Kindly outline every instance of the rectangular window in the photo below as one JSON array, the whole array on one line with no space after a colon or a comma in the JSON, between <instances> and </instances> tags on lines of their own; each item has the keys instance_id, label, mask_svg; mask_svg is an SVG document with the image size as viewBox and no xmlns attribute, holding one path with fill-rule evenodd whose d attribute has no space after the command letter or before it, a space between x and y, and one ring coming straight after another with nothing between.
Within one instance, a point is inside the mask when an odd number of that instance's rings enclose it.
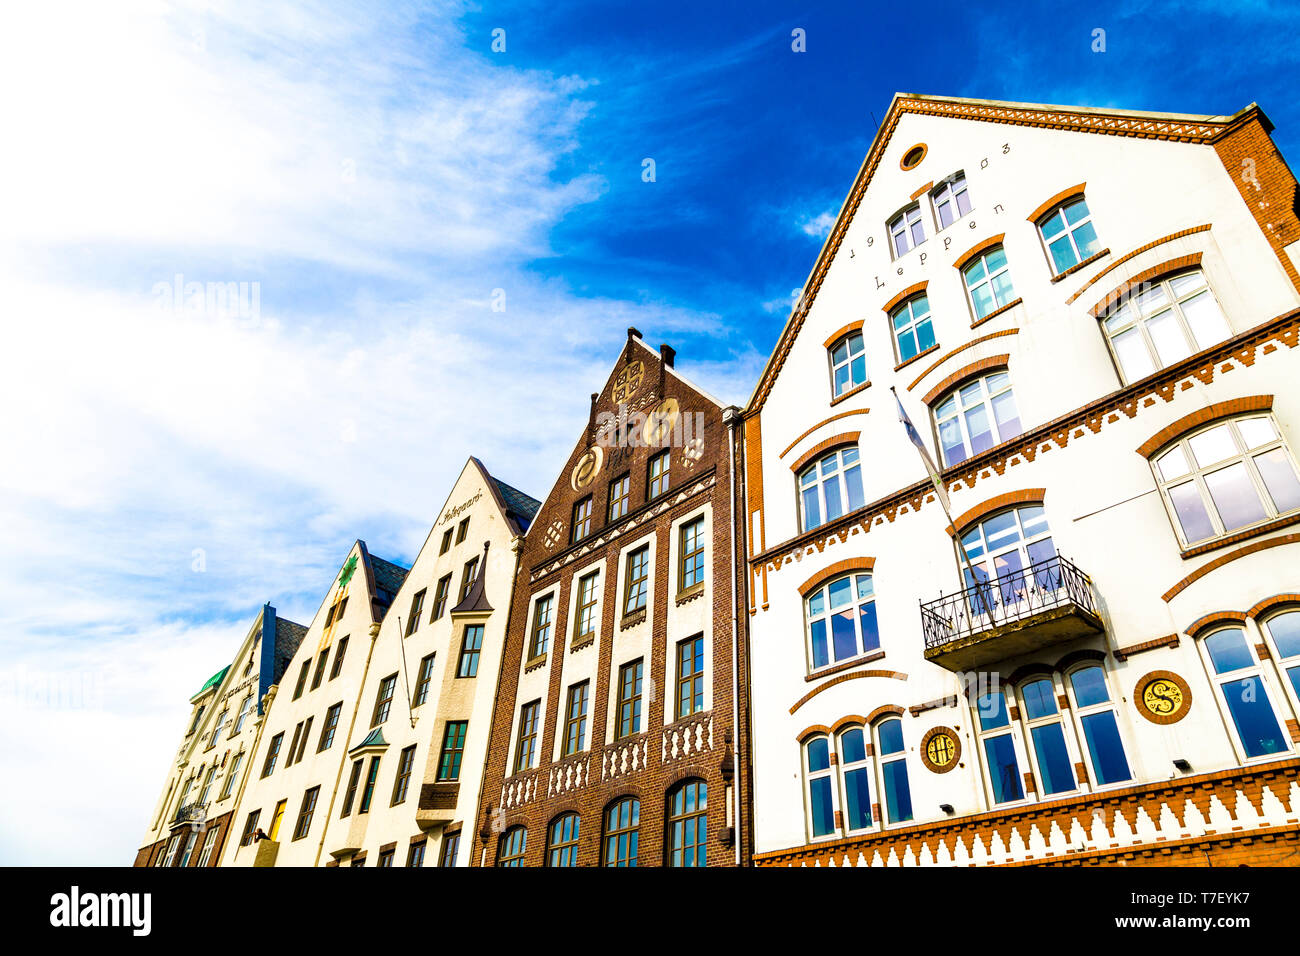
<instances>
[{"instance_id":1,"label":"rectangular window","mask_svg":"<svg viewBox=\"0 0 1300 956\"><path fill-rule=\"evenodd\" d=\"M401 751L390 805L395 806L405 801L407 795L415 757L416 745L411 745Z\"/></svg>"},{"instance_id":2,"label":"rectangular window","mask_svg":"<svg viewBox=\"0 0 1300 956\"><path fill-rule=\"evenodd\" d=\"M389 715L398 674L394 673L381 681L377 694L372 717L371 728L375 727L385 722Z\"/></svg>"},{"instance_id":3,"label":"rectangular window","mask_svg":"<svg viewBox=\"0 0 1300 956\"><path fill-rule=\"evenodd\" d=\"M427 589L422 589L413 596L408 619L406 625L405 636L409 637L418 629L423 606Z\"/></svg>"},{"instance_id":4,"label":"rectangular window","mask_svg":"<svg viewBox=\"0 0 1300 956\"><path fill-rule=\"evenodd\" d=\"M677 719L681 719L701 711L703 707L704 674L703 665L703 635L698 635L677 644Z\"/></svg>"},{"instance_id":5,"label":"rectangular window","mask_svg":"<svg viewBox=\"0 0 1300 956\"><path fill-rule=\"evenodd\" d=\"M335 650L334 659L329 679L332 680L339 676L348 644L349 636L344 636L339 642Z\"/></svg>"},{"instance_id":6,"label":"rectangular window","mask_svg":"<svg viewBox=\"0 0 1300 956\"><path fill-rule=\"evenodd\" d=\"M209 865L212 855L216 840L219 834L219 828L214 827L209 829L204 839L200 856L197 863L198 867L205 867Z\"/></svg>"},{"instance_id":7,"label":"rectangular window","mask_svg":"<svg viewBox=\"0 0 1300 956\"><path fill-rule=\"evenodd\" d=\"M647 499L651 500L668 491L670 475L670 451L666 450L654 456L649 462Z\"/></svg>"},{"instance_id":8,"label":"rectangular window","mask_svg":"<svg viewBox=\"0 0 1300 956\"><path fill-rule=\"evenodd\" d=\"M303 733L299 743L297 751L294 757L294 763L300 762L303 758L313 724L314 717L309 717L306 721L303 728Z\"/></svg>"},{"instance_id":9,"label":"rectangular window","mask_svg":"<svg viewBox=\"0 0 1300 956\"><path fill-rule=\"evenodd\" d=\"M328 648L322 650L317 660L311 684L311 689L314 690L320 686L326 667L328 659Z\"/></svg>"},{"instance_id":10,"label":"rectangular window","mask_svg":"<svg viewBox=\"0 0 1300 956\"><path fill-rule=\"evenodd\" d=\"M459 848L460 836L459 831L452 834L444 835L439 861L439 868L449 868L455 866Z\"/></svg>"},{"instance_id":11,"label":"rectangular window","mask_svg":"<svg viewBox=\"0 0 1300 956\"><path fill-rule=\"evenodd\" d=\"M351 813L358 790L364 762L361 758L354 762L346 791L340 816L345 818Z\"/></svg>"},{"instance_id":12,"label":"rectangular window","mask_svg":"<svg viewBox=\"0 0 1300 956\"><path fill-rule=\"evenodd\" d=\"M390 868L394 866L395 848L381 850L376 865L381 868Z\"/></svg>"},{"instance_id":13,"label":"rectangular window","mask_svg":"<svg viewBox=\"0 0 1300 956\"><path fill-rule=\"evenodd\" d=\"M552 626L553 595L548 595L537 601L534 610L533 624L529 655L530 660L546 654L548 650Z\"/></svg>"},{"instance_id":14,"label":"rectangular window","mask_svg":"<svg viewBox=\"0 0 1300 956\"><path fill-rule=\"evenodd\" d=\"M332 745L340 718L342 702L338 702L328 709L318 745L318 752L329 749Z\"/></svg>"},{"instance_id":15,"label":"rectangular window","mask_svg":"<svg viewBox=\"0 0 1300 956\"><path fill-rule=\"evenodd\" d=\"M293 840L298 840L306 837L309 832L320 789L318 785L306 791L303 800L294 833Z\"/></svg>"},{"instance_id":16,"label":"rectangular window","mask_svg":"<svg viewBox=\"0 0 1300 956\"><path fill-rule=\"evenodd\" d=\"M971 205L964 172L957 172L932 192L932 199L940 230L945 228L971 211Z\"/></svg>"},{"instance_id":17,"label":"rectangular window","mask_svg":"<svg viewBox=\"0 0 1300 956\"><path fill-rule=\"evenodd\" d=\"M238 773L245 753L241 751L232 758L231 766L227 772L225 782L222 789L220 799L225 799L231 796L235 784L238 778Z\"/></svg>"},{"instance_id":18,"label":"rectangular window","mask_svg":"<svg viewBox=\"0 0 1300 956\"><path fill-rule=\"evenodd\" d=\"M834 397L837 397L857 387L866 383L865 350L863 337L860 331L854 331L839 339L830 349L828 355L830 362Z\"/></svg>"},{"instance_id":19,"label":"rectangular window","mask_svg":"<svg viewBox=\"0 0 1300 956\"><path fill-rule=\"evenodd\" d=\"M643 660L639 659L620 668L618 697L617 726L616 740L641 732L641 723Z\"/></svg>"},{"instance_id":20,"label":"rectangular window","mask_svg":"<svg viewBox=\"0 0 1300 956\"><path fill-rule=\"evenodd\" d=\"M296 726L292 740L286 756L286 767L292 766L296 759L296 755L298 751L303 723L300 721Z\"/></svg>"},{"instance_id":21,"label":"rectangular window","mask_svg":"<svg viewBox=\"0 0 1300 956\"><path fill-rule=\"evenodd\" d=\"M271 841L278 841L279 831L287 804L287 798L278 801L275 806L268 836Z\"/></svg>"},{"instance_id":22,"label":"rectangular window","mask_svg":"<svg viewBox=\"0 0 1300 956\"><path fill-rule=\"evenodd\" d=\"M533 764L536 747L540 701L533 701L522 706L520 716L519 738L514 772L519 773L530 768Z\"/></svg>"},{"instance_id":23,"label":"rectangular window","mask_svg":"<svg viewBox=\"0 0 1300 956\"><path fill-rule=\"evenodd\" d=\"M477 556L467 562L464 567L459 599L463 601L468 595L473 585L476 576L479 559Z\"/></svg>"},{"instance_id":24,"label":"rectangular window","mask_svg":"<svg viewBox=\"0 0 1300 956\"><path fill-rule=\"evenodd\" d=\"M431 617L431 621L436 621L441 618L445 610L451 583L452 575L449 573L439 580L437 584L434 603Z\"/></svg>"},{"instance_id":25,"label":"rectangular window","mask_svg":"<svg viewBox=\"0 0 1300 956\"><path fill-rule=\"evenodd\" d=\"M458 544L464 542L466 538L470 521L469 516L460 521L457 527L456 543Z\"/></svg>"},{"instance_id":26,"label":"rectangular window","mask_svg":"<svg viewBox=\"0 0 1300 956\"><path fill-rule=\"evenodd\" d=\"M620 519L628 513L630 502L630 478L629 474L624 474L610 483L609 490L609 506L608 517L611 522Z\"/></svg>"},{"instance_id":27,"label":"rectangular window","mask_svg":"<svg viewBox=\"0 0 1300 956\"><path fill-rule=\"evenodd\" d=\"M240 841L240 846L247 846L252 842L257 830L257 825L260 815L260 809L249 812L246 822Z\"/></svg>"},{"instance_id":28,"label":"rectangular window","mask_svg":"<svg viewBox=\"0 0 1300 956\"><path fill-rule=\"evenodd\" d=\"M1100 252L1100 245L1086 201L1081 196L1060 206L1039 222L1040 235L1049 253L1053 267L1058 275L1064 273L1079 263Z\"/></svg>"},{"instance_id":29,"label":"rectangular window","mask_svg":"<svg viewBox=\"0 0 1300 956\"><path fill-rule=\"evenodd\" d=\"M479 624L466 626L457 670L457 678L472 678L476 676L482 647L484 632L484 625Z\"/></svg>"},{"instance_id":30,"label":"rectangular window","mask_svg":"<svg viewBox=\"0 0 1300 956\"><path fill-rule=\"evenodd\" d=\"M467 721L449 721L445 728L438 768L438 782L458 782L467 731Z\"/></svg>"},{"instance_id":31,"label":"rectangular window","mask_svg":"<svg viewBox=\"0 0 1300 956\"><path fill-rule=\"evenodd\" d=\"M579 579L577 615L575 617L575 628L574 643L577 645L595 637L597 624L596 619L596 609L598 597L597 587L599 579L599 572L593 572Z\"/></svg>"},{"instance_id":32,"label":"rectangular window","mask_svg":"<svg viewBox=\"0 0 1300 956\"><path fill-rule=\"evenodd\" d=\"M626 595L624 613L631 614L646 608L648 589L648 571L649 545L645 545L630 554L627 561L625 591Z\"/></svg>"},{"instance_id":33,"label":"rectangular window","mask_svg":"<svg viewBox=\"0 0 1300 956\"><path fill-rule=\"evenodd\" d=\"M421 659L412 705L419 706L427 701L432 675L435 654L432 653Z\"/></svg>"},{"instance_id":34,"label":"rectangular window","mask_svg":"<svg viewBox=\"0 0 1300 956\"><path fill-rule=\"evenodd\" d=\"M293 699L296 700L301 696L305 689L311 663L310 659L304 661L298 678L296 684Z\"/></svg>"},{"instance_id":35,"label":"rectangular window","mask_svg":"<svg viewBox=\"0 0 1300 956\"><path fill-rule=\"evenodd\" d=\"M563 756L569 756L585 749L585 741L589 688L589 682L585 681L570 687L566 709L566 720Z\"/></svg>"},{"instance_id":36,"label":"rectangular window","mask_svg":"<svg viewBox=\"0 0 1300 956\"><path fill-rule=\"evenodd\" d=\"M363 814L369 812L377 779L380 759L377 755L371 758L366 782L358 812Z\"/></svg>"},{"instance_id":37,"label":"rectangular window","mask_svg":"<svg viewBox=\"0 0 1300 956\"><path fill-rule=\"evenodd\" d=\"M271 740L265 760L261 775L262 778L267 777L274 771L279 752L283 742L284 732L279 732Z\"/></svg>"},{"instance_id":38,"label":"rectangular window","mask_svg":"<svg viewBox=\"0 0 1300 956\"><path fill-rule=\"evenodd\" d=\"M450 549L452 542L453 529L449 528L445 532L442 538L439 553L440 556L446 553Z\"/></svg>"},{"instance_id":39,"label":"rectangular window","mask_svg":"<svg viewBox=\"0 0 1300 956\"><path fill-rule=\"evenodd\" d=\"M944 465L951 466L1021 434L1022 429L1009 376L1005 370L1000 370L964 383L941 399L933 408L933 416Z\"/></svg>"},{"instance_id":40,"label":"rectangular window","mask_svg":"<svg viewBox=\"0 0 1300 956\"><path fill-rule=\"evenodd\" d=\"M704 583L704 540L703 536L704 518L700 517L682 526L680 533L681 542L680 546L679 591L685 591Z\"/></svg>"},{"instance_id":41,"label":"rectangular window","mask_svg":"<svg viewBox=\"0 0 1300 956\"><path fill-rule=\"evenodd\" d=\"M592 504L592 496L587 496L575 505L574 509L571 533L571 541L575 543L583 539L589 535L591 530Z\"/></svg>"},{"instance_id":42,"label":"rectangular window","mask_svg":"<svg viewBox=\"0 0 1300 956\"><path fill-rule=\"evenodd\" d=\"M1131 383L1229 338L1232 331L1201 270L1192 270L1140 285L1128 291L1103 317L1102 326L1125 383Z\"/></svg>"},{"instance_id":43,"label":"rectangular window","mask_svg":"<svg viewBox=\"0 0 1300 956\"><path fill-rule=\"evenodd\" d=\"M409 847L406 865L409 868L416 868L423 867L423 863L426 845L426 840L422 839L417 842L412 842Z\"/></svg>"},{"instance_id":44,"label":"rectangular window","mask_svg":"<svg viewBox=\"0 0 1300 956\"><path fill-rule=\"evenodd\" d=\"M963 269L964 280L976 320L982 319L1013 301L1015 294L1009 272L1007 255L1000 245L980 255Z\"/></svg>"}]
</instances>

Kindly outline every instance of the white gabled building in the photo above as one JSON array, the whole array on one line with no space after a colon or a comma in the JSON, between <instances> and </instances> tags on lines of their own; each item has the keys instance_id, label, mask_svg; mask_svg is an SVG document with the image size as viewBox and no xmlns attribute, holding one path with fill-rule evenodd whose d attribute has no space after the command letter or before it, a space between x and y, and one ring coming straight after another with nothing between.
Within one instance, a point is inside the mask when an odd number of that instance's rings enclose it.
<instances>
[{"instance_id":1,"label":"white gabled building","mask_svg":"<svg viewBox=\"0 0 1300 956\"><path fill-rule=\"evenodd\" d=\"M1271 141L1269 120L1253 105L1232 116L1190 116L897 95L745 413L749 619L755 859L761 865L1200 861L1267 862L1296 851L1300 825L1300 489L1295 454L1300 441L1300 233L1293 177ZM940 471L953 526L899 418L895 392Z\"/></svg>"}]
</instances>

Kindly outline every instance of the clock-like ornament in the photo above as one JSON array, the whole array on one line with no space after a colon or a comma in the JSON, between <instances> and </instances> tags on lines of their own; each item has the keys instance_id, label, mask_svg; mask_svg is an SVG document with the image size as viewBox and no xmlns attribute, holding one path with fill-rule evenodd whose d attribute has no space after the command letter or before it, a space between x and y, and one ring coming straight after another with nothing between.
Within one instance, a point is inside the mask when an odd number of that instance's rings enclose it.
<instances>
[{"instance_id":1,"label":"clock-like ornament","mask_svg":"<svg viewBox=\"0 0 1300 956\"><path fill-rule=\"evenodd\" d=\"M600 470L603 463L603 448L598 444L590 448L580 457L571 474L571 486L574 491L579 491L591 484Z\"/></svg>"},{"instance_id":2,"label":"clock-like ornament","mask_svg":"<svg viewBox=\"0 0 1300 956\"><path fill-rule=\"evenodd\" d=\"M679 406L677 400L671 397L663 400L649 413L643 427L642 436L644 444L649 447L657 447L666 444L679 415Z\"/></svg>"},{"instance_id":3,"label":"clock-like ornament","mask_svg":"<svg viewBox=\"0 0 1300 956\"><path fill-rule=\"evenodd\" d=\"M920 749L923 764L934 773L946 773L957 767L961 752L960 734L952 728L940 726L931 729L923 736Z\"/></svg>"},{"instance_id":4,"label":"clock-like ornament","mask_svg":"<svg viewBox=\"0 0 1300 956\"><path fill-rule=\"evenodd\" d=\"M1182 719L1189 711L1192 699L1191 691L1186 681L1178 675L1167 671L1153 671L1141 677L1136 686L1133 699L1139 713L1148 720L1157 724L1172 724Z\"/></svg>"}]
</instances>

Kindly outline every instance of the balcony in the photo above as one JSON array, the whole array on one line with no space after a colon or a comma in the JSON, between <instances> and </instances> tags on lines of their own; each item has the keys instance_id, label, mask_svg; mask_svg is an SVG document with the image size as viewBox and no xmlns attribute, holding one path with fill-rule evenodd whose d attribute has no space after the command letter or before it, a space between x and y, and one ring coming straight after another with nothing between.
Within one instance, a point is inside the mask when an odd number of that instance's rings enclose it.
<instances>
[{"instance_id":1,"label":"balcony","mask_svg":"<svg viewBox=\"0 0 1300 956\"><path fill-rule=\"evenodd\" d=\"M179 807L171 824L173 828L189 824L202 824L206 818L207 804L195 802Z\"/></svg>"},{"instance_id":2,"label":"balcony","mask_svg":"<svg viewBox=\"0 0 1300 956\"><path fill-rule=\"evenodd\" d=\"M1059 555L921 605L926 659L954 672L967 671L1103 631L1103 625L1097 613L1091 580L1087 574Z\"/></svg>"}]
</instances>

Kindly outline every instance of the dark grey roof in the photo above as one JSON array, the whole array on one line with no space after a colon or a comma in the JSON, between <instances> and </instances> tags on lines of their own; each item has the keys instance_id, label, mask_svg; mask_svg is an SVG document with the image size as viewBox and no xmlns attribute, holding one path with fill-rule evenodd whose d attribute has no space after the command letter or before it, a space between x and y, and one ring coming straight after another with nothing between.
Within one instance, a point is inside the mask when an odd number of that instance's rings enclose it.
<instances>
[{"instance_id":1,"label":"dark grey roof","mask_svg":"<svg viewBox=\"0 0 1300 956\"><path fill-rule=\"evenodd\" d=\"M371 554L369 556L373 573L376 587L387 591L392 595L396 595L409 571L409 569Z\"/></svg>"},{"instance_id":2,"label":"dark grey roof","mask_svg":"<svg viewBox=\"0 0 1300 956\"><path fill-rule=\"evenodd\" d=\"M508 484L494 477L492 480L506 505L508 515L518 523L521 531L526 530L540 508L541 502Z\"/></svg>"},{"instance_id":3,"label":"dark grey roof","mask_svg":"<svg viewBox=\"0 0 1300 956\"><path fill-rule=\"evenodd\" d=\"M307 627L277 615L275 619L275 666L276 674L268 675L270 683L278 683L284 669L293 657L307 632Z\"/></svg>"}]
</instances>

